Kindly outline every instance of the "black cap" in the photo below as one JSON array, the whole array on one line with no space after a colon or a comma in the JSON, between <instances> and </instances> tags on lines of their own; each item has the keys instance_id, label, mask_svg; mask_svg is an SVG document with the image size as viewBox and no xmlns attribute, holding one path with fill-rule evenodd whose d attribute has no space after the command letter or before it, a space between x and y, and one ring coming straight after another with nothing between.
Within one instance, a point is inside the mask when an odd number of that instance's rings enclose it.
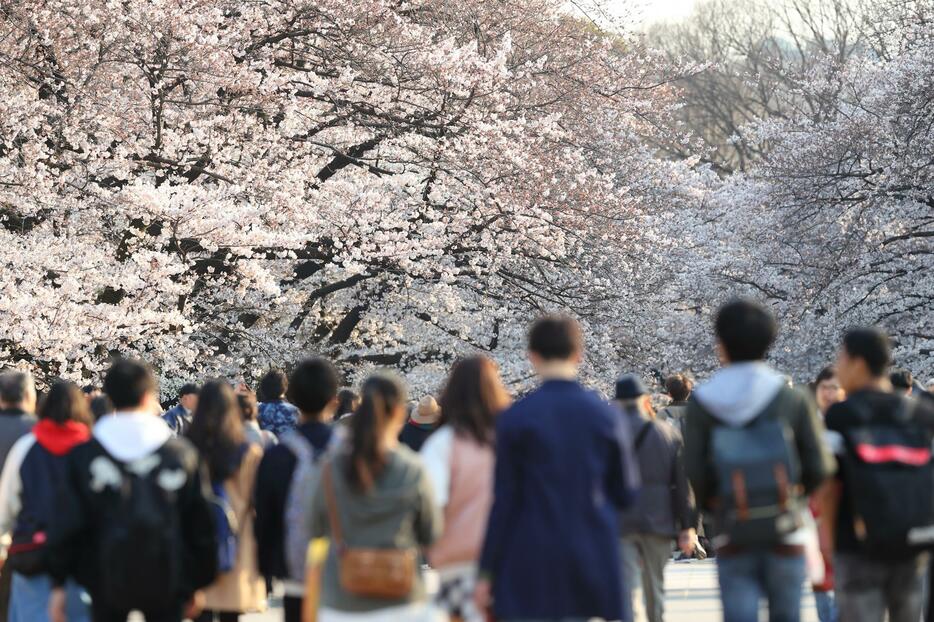
<instances>
[{"instance_id":1,"label":"black cap","mask_svg":"<svg viewBox=\"0 0 934 622\"><path fill-rule=\"evenodd\" d=\"M646 389L640 378L634 374L625 374L618 379L616 383L615 394L615 399L620 400L634 399L646 394Z\"/></svg>"}]
</instances>

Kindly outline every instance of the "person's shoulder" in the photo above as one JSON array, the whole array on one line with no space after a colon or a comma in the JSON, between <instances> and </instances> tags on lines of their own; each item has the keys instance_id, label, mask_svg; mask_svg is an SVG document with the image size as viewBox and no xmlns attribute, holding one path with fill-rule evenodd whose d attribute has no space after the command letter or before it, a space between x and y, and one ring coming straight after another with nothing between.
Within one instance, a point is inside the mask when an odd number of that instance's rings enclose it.
<instances>
[{"instance_id":1,"label":"person's shoulder","mask_svg":"<svg viewBox=\"0 0 934 622\"><path fill-rule=\"evenodd\" d=\"M186 438L182 437L171 437L164 444L157 452L161 454L166 458L177 460L186 470L191 471L195 470L198 466L200 458L197 450L193 444Z\"/></svg>"},{"instance_id":2,"label":"person's shoulder","mask_svg":"<svg viewBox=\"0 0 934 622\"><path fill-rule=\"evenodd\" d=\"M406 479L417 479L423 476L425 471L424 464L419 454L404 444L400 443L396 448L392 450L393 456L393 469L402 472Z\"/></svg>"},{"instance_id":3,"label":"person's shoulder","mask_svg":"<svg viewBox=\"0 0 934 622\"><path fill-rule=\"evenodd\" d=\"M934 401L924 398L919 398L907 398L912 400L916 420L920 422L926 427L934 429Z\"/></svg>"}]
</instances>

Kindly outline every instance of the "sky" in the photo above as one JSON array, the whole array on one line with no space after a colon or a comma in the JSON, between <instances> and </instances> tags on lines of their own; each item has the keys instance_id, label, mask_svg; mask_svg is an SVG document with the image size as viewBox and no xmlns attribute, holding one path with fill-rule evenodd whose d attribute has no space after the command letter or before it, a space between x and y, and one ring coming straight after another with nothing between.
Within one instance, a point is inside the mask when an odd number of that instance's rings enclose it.
<instances>
[{"instance_id":1,"label":"sky","mask_svg":"<svg viewBox=\"0 0 934 622\"><path fill-rule=\"evenodd\" d=\"M615 12L623 13L634 10L635 14L639 16L645 25L658 21L679 20L689 15L697 0L609 0L608 3L611 9Z\"/></svg>"}]
</instances>

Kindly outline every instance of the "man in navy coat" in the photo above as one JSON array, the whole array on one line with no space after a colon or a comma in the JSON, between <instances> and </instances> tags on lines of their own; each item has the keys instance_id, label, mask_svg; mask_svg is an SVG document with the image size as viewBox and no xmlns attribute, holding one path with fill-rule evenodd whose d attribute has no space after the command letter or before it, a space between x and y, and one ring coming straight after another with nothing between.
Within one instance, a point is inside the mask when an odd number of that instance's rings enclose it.
<instances>
[{"instance_id":1,"label":"man in navy coat","mask_svg":"<svg viewBox=\"0 0 934 622\"><path fill-rule=\"evenodd\" d=\"M542 385L498 417L496 439L495 495L480 563L480 573L475 596L480 608L492 608L497 620L629 620L630 614L625 599L619 549L619 513L633 501L639 485L638 467L634 459L630 438L620 414L597 394L582 387L575 378L583 353L583 339L577 322L565 317L541 317L529 332L529 359L542 381Z\"/></svg>"}]
</instances>

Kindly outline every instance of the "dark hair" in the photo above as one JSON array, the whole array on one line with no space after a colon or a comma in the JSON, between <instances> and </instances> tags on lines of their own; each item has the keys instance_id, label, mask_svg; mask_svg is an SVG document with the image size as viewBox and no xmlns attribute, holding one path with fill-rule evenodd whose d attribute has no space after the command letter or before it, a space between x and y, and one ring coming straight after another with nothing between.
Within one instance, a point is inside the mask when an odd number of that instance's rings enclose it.
<instances>
[{"instance_id":1,"label":"dark hair","mask_svg":"<svg viewBox=\"0 0 934 622\"><path fill-rule=\"evenodd\" d=\"M372 487L375 480L385 465L385 457L381 443L392 412L401 406L405 406L407 399L406 390L400 381L393 377L385 375L374 375L366 380L361 389L361 403L356 412L350 419L351 438L349 459L347 465L348 480L354 488L361 492L368 492Z\"/></svg>"},{"instance_id":2,"label":"dark hair","mask_svg":"<svg viewBox=\"0 0 934 622\"><path fill-rule=\"evenodd\" d=\"M583 336L579 325L574 319L564 316L549 315L541 317L533 323L528 335L528 349L547 361L554 360L567 360L583 349Z\"/></svg>"},{"instance_id":3,"label":"dark hair","mask_svg":"<svg viewBox=\"0 0 934 622\"><path fill-rule=\"evenodd\" d=\"M288 382L286 375L283 371L276 369L272 369L265 374L260 381L258 389L258 399L263 402L275 401L280 399L287 392Z\"/></svg>"},{"instance_id":4,"label":"dark hair","mask_svg":"<svg viewBox=\"0 0 934 622\"><path fill-rule=\"evenodd\" d=\"M155 393L158 389L155 376L151 368L143 362L129 359L120 359L112 364L104 379L103 389L110 399L115 409L122 410L139 406L147 393Z\"/></svg>"},{"instance_id":5,"label":"dark hair","mask_svg":"<svg viewBox=\"0 0 934 622\"><path fill-rule=\"evenodd\" d=\"M719 309L715 323L715 332L729 359L732 363L763 360L777 335L777 324L774 317L768 309L753 301L737 299L726 304Z\"/></svg>"},{"instance_id":6,"label":"dark hair","mask_svg":"<svg viewBox=\"0 0 934 622\"><path fill-rule=\"evenodd\" d=\"M833 378L836 376L836 370L834 366L830 365L831 366L827 366L820 370L814 381L813 385L815 390L820 383Z\"/></svg>"},{"instance_id":7,"label":"dark hair","mask_svg":"<svg viewBox=\"0 0 934 622\"><path fill-rule=\"evenodd\" d=\"M68 421L75 421L90 426L92 422L92 417L84 393L73 383L65 381L58 381L53 383L38 412L38 418L42 420L47 419L62 425Z\"/></svg>"},{"instance_id":8,"label":"dark hair","mask_svg":"<svg viewBox=\"0 0 934 622\"><path fill-rule=\"evenodd\" d=\"M288 397L290 402L306 415L317 415L336 397L340 382L337 371L331 362L321 357L313 357L301 361L294 369L289 379L288 386Z\"/></svg>"},{"instance_id":9,"label":"dark hair","mask_svg":"<svg viewBox=\"0 0 934 622\"><path fill-rule=\"evenodd\" d=\"M500 380L496 364L488 358L480 356L459 360L453 367L440 397L441 425L450 425L457 434L469 437L481 444L492 444L495 430L495 417L509 405L510 399Z\"/></svg>"},{"instance_id":10,"label":"dark hair","mask_svg":"<svg viewBox=\"0 0 934 622\"><path fill-rule=\"evenodd\" d=\"M93 416L94 421L98 420L102 417L113 412L113 405L111 400L104 394L93 397L89 405L90 410Z\"/></svg>"},{"instance_id":11,"label":"dark hair","mask_svg":"<svg viewBox=\"0 0 934 622\"><path fill-rule=\"evenodd\" d=\"M199 393L199 388L196 384L192 383L186 383L181 386L178 392L178 397L183 397L187 395Z\"/></svg>"},{"instance_id":12,"label":"dark hair","mask_svg":"<svg viewBox=\"0 0 934 622\"><path fill-rule=\"evenodd\" d=\"M850 357L863 360L874 377L883 377L891 362L891 351L888 337L883 331L872 327L860 327L848 331L843 338L843 348Z\"/></svg>"},{"instance_id":13,"label":"dark hair","mask_svg":"<svg viewBox=\"0 0 934 622\"><path fill-rule=\"evenodd\" d=\"M252 392L248 393L237 393L237 400L241 415L243 421L255 421L258 415L258 407L257 400L254 394Z\"/></svg>"},{"instance_id":14,"label":"dark hair","mask_svg":"<svg viewBox=\"0 0 934 622\"><path fill-rule=\"evenodd\" d=\"M338 392L338 406L336 411L336 415L340 416L354 412L359 405L360 399L356 392L351 389L343 389Z\"/></svg>"},{"instance_id":15,"label":"dark hair","mask_svg":"<svg viewBox=\"0 0 934 622\"><path fill-rule=\"evenodd\" d=\"M235 393L225 380L212 380L204 384L199 394L198 401L187 436L198 450L207 466L212 482L224 481L235 473L242 457L242 449L245 439L240 410Z\"/></svg>"},{"instance_id":16,"label":"dark hair","mask_svg":"<svg viewBox=\"0 0 934 622\"><path fill-rule=\"evenodd\" d=\"M86 384L88 385L84 385L81 389L82 393L86 395L90 395L96 392L97 391L97 387L95 385L91 384Z\"/></svg>"},{"instance_id":17,"label":"dark hair","mask_svg":"<svg viewBox=\"0 0 934 622\"><path fill-rule=\"evenodd\" d=\"M906 369L895 369L890 374L890 381L893 387L906 391L913 387L913 377L910 371Z\"/></svg>"},{"instance_id":18,"label":"dark hair","mask_svg":"<svg viewBox=\"0 0 934 622\"><path fill-rule=\"evenodd\" d=\"M18 404L24 401L29 393L35 390L34 383L30 374L16 370L7 370L0 374L0 400L10 404Z\"/></svg>"},{"instance_id":19,"label":"dark hair","mask_svg":"<svg viewBox=\"0 0 934 622\"><path fill-rule=\"evenodd\" d=\"M690 395L693 388L693 381L682 373L671 375L665 379L665 385L666 391L672 400L680 402L687 400Z\"/></svg>"}]
</instances>

